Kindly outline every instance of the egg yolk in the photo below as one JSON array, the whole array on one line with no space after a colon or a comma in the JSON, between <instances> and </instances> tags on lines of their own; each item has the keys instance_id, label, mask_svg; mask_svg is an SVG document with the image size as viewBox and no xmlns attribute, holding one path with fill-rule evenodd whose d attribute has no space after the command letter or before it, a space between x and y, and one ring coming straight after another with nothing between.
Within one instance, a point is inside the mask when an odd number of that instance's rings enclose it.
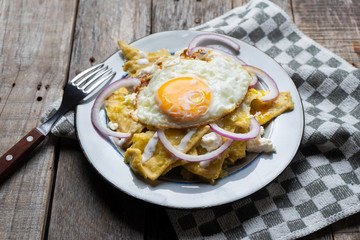
<instances>
[{"instance_id":1,"label":"egg yolk","mask_svg":"<svg viewBox=\"0 0 360 240\"><path fill-rule=\"evenodd\" d=\"M211 92L209 88L206 83L196 78L188 77L179 77L171 80L165 83L158 89L156 97L156 101L163 113L173 119L177 121L184 121L188 122L197 120L206 113L210 105L211 101Z\"/></svg>"}]
</instances>

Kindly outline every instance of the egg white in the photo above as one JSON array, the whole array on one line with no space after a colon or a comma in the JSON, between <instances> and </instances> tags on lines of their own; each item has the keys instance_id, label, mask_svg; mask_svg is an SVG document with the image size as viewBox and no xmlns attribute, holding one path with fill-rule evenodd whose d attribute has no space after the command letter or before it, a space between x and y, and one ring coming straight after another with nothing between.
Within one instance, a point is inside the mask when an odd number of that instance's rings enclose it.
<instances>
[{"instance_id":1,"label":"egg white","mask_svg":"<svg viewBox=\"0 0 360 240\"><path fill-rule=\"evenodd\" d=\"M202 125L212 122L233 111L243 100L248 90L248 87L251 81L251 77L248 72L241 67L241 64L232 58L221 54L217 52L210 52L208 56L209 61L205 61L197 59L184 59L180 57L180 51L173 56L167 58L163 63L163 69L153 67L151 72L152 78L147 86L141 89L137 97L137 108L133 115L133 117L144 124L158 127L171 128L184 128ZM182 77L192 77L197 78L205 82L211 90L211 103L206 113L201 117L194 121L175 121L162 112L155 99L157 91L164 83L173 79Z\"/></svg>"}]
</instances>

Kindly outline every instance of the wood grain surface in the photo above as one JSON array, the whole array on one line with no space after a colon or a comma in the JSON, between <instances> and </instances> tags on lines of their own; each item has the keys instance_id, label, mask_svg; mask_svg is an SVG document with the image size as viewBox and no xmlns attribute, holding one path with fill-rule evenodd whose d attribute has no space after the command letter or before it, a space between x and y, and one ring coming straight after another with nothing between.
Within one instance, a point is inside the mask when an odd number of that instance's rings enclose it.
<instances>
[{"instance_id":1,"label":"wood grain surface","mask_svg":"<svg viewBox=\"0 0 360 240\"><path fill-rule=\"evenodd\" d=\"M331 1L325 0L309 1L293 0L292 7L293 5L294 19L295 23L303 32L305 34L314 40L342 57L350 63L357 67L360 67L360 1Z\"/></svg>"},{"instance_id":2,"label":"wood grain surface","mask_svg":"<svg viewBox=\"0 0 360 240\"><path fill-rule=\"evenodd\" d=\"M204 23L210 20L223 14L232 9L232 0L213 0L191 1L179 1L157 0L153 0L152 7L152 33L164 31L175 30L179 30L188 29ZM173 2L170 5L169 2Z\"/></svg>"},{"instance_id":3,"label":"wood grain surface","mask_svg":"<svg viewBox=\"0 0 360 240\"><path fill-rule=\"evenodd\" d=\"M4 153L28 132L39 123L41 113L45 110L45 106L61 96L67 73L71 48L69 48L72 41L72 29L75 13L75 1L7 1L0 1L0 123L0 131L1 135L0 152ZM39 148L27 157L26 161L13 176L0 186L0 239L38 239L42 238L47 219L49 197L52 187L52 183L55 147L57 140L53 138L48 138Z\"/></svg>"},{"instance_id":4,"label":"wood grain surface","mask_svg":"<svg viewBox=\"0 0 360 240\"><path fill-rule=\"evenodd\" d=\"M245 4L246 0L97 0L40 1L1 0L0 5L0 131L3 135L0 139L0 156L4 153L20 138L39 123L40 115L50 103L61 96L64 84L82 70L102 61L108 56L117 50L116 40L120 39L129 42L156 32L179 29L187 29L201 24L225 13L235 7ZM19 167L18 171L0 186L0 239L176 239L175 233L163 208L133 198L118 190L102 178L87 161L78 142L73 140L48 137L43 144L28 156L26 163ZM360 1L352 0L272 0L292 17L296 25L307 35L356 66L360 66ZM356 214L303 238L304 239L360 239L360 214Z\"/></svg>"}]
</instances>

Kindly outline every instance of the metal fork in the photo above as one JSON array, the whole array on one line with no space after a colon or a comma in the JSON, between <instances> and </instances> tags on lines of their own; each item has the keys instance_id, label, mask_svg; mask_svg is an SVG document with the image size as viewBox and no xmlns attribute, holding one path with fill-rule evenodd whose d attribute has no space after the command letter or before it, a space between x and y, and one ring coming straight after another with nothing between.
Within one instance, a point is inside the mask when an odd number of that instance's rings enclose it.
<instances>
[{"instance_id":1,"label":"metal fork","mask_svg":"<svg viewBox=\"0 0 360 240\"><path fill-rule=\"evenodd\" d=\"M79 102L96 89L103 83L113 78L116 73L112 71L112 69L104 64L99 64L88 69L82 72L69 82L67 84L64 90L64 93L60 107L53 116L39 126L33 129L20 140L0 158L0 183L8 177L16 168L19 163L24 160L24 157L28 154L40 143L44 140L57 120L68 111L76 106Z\"/></svg>"}]
</instances>

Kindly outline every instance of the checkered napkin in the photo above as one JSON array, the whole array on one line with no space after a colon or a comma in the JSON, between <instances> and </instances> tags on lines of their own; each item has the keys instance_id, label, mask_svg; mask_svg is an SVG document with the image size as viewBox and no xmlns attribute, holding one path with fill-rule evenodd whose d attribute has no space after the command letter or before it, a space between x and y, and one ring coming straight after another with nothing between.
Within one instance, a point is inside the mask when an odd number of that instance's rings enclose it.
<instances>
[{"instance_id":1,"label":"checkered napkin","mask_svg":"<svg viewBox=\"0 0 360 240\"><path fill-rule=\"evenodd\" d=\"M360 104L360 71L307 37L298 30L287 14L274 4L266 0L255 0L195 29L203 31L215 32L231 36L252 44L272 57L285 69L296 85L301 95L305 112L305 132L300 149L289 167L276 179L266 187L248 197L226 205L202 210L167 210L179 239L292 239L306 235L350 215L360 211ZM69 113L58 122L52 132L56 135L74 137L74 113ZM59 103L55 103L44 115L43 120L48 116Z\"/></svg>"}]
</instances>

